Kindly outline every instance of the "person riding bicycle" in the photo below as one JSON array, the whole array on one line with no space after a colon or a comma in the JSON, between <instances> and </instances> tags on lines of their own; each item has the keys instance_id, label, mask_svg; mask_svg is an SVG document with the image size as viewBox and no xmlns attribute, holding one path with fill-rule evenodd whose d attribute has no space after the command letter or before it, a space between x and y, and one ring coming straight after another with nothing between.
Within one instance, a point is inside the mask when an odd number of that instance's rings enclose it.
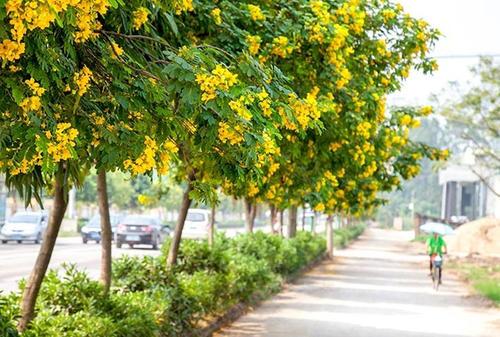
<instances>
[{"instance_id":1,"label":"person riding bicycle","mask_svg":"<svg viewBox=\"0 0 500 337\"><path fill-rule=\"evenodd\" d=\"M447 253L447 248L446 243L442 236L437 233L433 233L428 239L426 245L427 243L427 253L429 254L430 260L429 269L430 267L430 275L432 275L433 260L438 254L441 258L442 255ZM439 270L439 282L441 285L442 273L442 267Z\"/></svg>"}]
</instances>

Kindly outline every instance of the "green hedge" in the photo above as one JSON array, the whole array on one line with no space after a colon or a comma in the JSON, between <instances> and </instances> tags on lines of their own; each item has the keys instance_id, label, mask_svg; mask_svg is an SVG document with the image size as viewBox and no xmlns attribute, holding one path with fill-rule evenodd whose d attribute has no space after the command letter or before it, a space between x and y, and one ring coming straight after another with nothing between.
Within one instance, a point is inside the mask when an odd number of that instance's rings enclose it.
<instances>
[{"instance_id":1,"label":"green hedge","mask_svg":"<svg viewBox=\"0 0 500 337\"><path fill-rule=\"evenodd\" d=\"M345 248L348 244L360 236L364 231L366 226L361 224L349 227L338 229L334 231L334 243L335 247L341 248Z\"/></svg>"},{"instance_id":2,"label":"green hedge","mask_svg":"<svg viewBox=\"0 0 500 337\"><path fill-rule=\"evenodd\" d=\"M104 296L101 285L73 266L66 266L62 276L53 271L49 272L43 284L37 304L37 316L22 337L50 337L55 336L78 337L120 337L183 336L190 333L198 326L199 320L223 312L235 303L250 301L254 295L265 296L279 289L282 279L295 273L309 263L323 254L326 248L324 238L305 232L299 232L296 238L287 239L258 232L230 239L219 235L212 249L205 242L186 240L181 243L178 264L174 269L167 271L164 264L170 242L165 243L160 257L137 257L123 256L113 261L113 287L109 296ZM17 293L0 298L0 328L1 336L17 337L14 322L19 310L16 304L19 300Z\"/></svg>"}]
</instances>

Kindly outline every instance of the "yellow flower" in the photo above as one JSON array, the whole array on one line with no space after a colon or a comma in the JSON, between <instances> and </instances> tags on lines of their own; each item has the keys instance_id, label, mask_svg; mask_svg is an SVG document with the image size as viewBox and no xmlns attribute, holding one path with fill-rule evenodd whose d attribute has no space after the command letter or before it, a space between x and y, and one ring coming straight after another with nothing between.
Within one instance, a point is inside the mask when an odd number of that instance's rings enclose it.
<instances>
[{"instance_id":1,"label":"yellow flower","mask_svg":"<svg viewBox=\"0 0 500 337\"><path fill-rule=\"evenodd\" d=\"M52 140L48 143L47 150L48 153L51 157L54 162L58 162L62 160L67 160L72 158L72 149L76 146L75 140L78 135L78 130L72 128L70 123L59 123L56 125L55 140L50 133L46 133L47 138ZM49 138L48 136L52 136Z\"/></svg>"},{"instance_id":2,"label":"yellow flower","mask_svg":"<svg viewBox=\"0 0 500 337\"><path fill-rule=\"evenodd\" d=\"M273 49L272 47L271 53L278 56L282 58L285 58L293 52L293 47L289 44L289 40L287 37L283 36L279 36L273 39Z\"/></svg>"},{"instance_id":3,"label":"yellow flower","mask_svg":"<svg viewBox=\"0 0 500 337\"><path fill-rule=\"evenodd\" d=\"M112 42L111 45L111 57L114 58L121 56L123 54L123 50L119 45L114 42Z\"/></svg>"},{"instance_id":4,"label":"yellow flower","mask_svg":"<svg viewBox=\"0 0 500 337\"><path fill-rule=\"evenodd\" d=\"M206 73L201 73L196 75L196 81L199 85L202 92L202 101L207 102L213 99L217 96L216 90L228 91L227 90L237 83L237 74L233 74L226 68L219 64L215 68L210 74Z\"/></svg>"},{"instance_id":5,"label":"yellow flower","mask_svg":"<svg viewBox=\"0 0 500 337\"><path fill-rule=\"evenodd\" d=\"M184 12L189 12L194 11L193 1L191 0L174 0L174 6L175 12L178 16L179 15Z\"/></svg>"},{"instance_id":6,"label":"yellow flower","mask_svg":"<svg viewBox=\"0 0 500 337\"><path fill-rule=\"evenodd\" d=\"M433 108L430 106L424 106L420 109L420 113L425 116L427 116L433 112Z\"/></svg>"},{"instance_id":7,"label":"yellow flower","mask_svg":"<svg viewBox=\"0 0 500 337\"><path fill-rule=\"evenodd\" d=\"M314 208L315 211L322 212L325 210L325 205L322 203L318 203Z\"/></svg>"},{"instance_id":8,"label":"yellow flower","mask_svg":"<svg viewBox=\"0 0 500 337\"><path fill-rule=\"evenodd\" d=\"M249 52L251 55L255 55L259 52L261 41L261 37L257 35L249 35L246 37L246 41L248 45Z\"/></svg>"},{"instance_id":9,"label":"yellow flower","mask_svg":"<svg viewBox=\"0 0 500 337\"><path fill-rule=\"evenodd\" d=\"M79 96L83 96L88 90L90 86L90 82L92 75L92 71L86 66L84 66L80 72L76 72L74 75L73 79L78 88L77 93Z\"/></svg>"},{"instance_id":10,"label":"yellow flower","mask_svg":"<svg viewBox=\"0 0 500 337\"><path fill-rule=\"evenodd\" d=\"M250 13L250 16L253 21L256 21L265 20L265 17L261 10L259 6L250 4L248 4L248 9Z\"/></svg>"},{"instance_id":11,"label":"yellow flower","mask_svg":"<svg viewBox=\"0 0 500 337\"><path fill-rule=\"evenodd\" d=\"M216 7L211 11L211 15L213 18L216 25L220 25L222 24L221 11L220 9Z\"/></svg>"},{"instance_id":12,"label":"yellow flower","mask_svg":"<svg viewBox=\"0 0 500 337\"><path fill-rule=\"evenodd\" d=\"M242 133L243 131L242 127L238 125L233 128L232 128L225 122L221 121L220 123L219 121L218 135L219 139L224 143L228 142L232 145L236 145L240 143L244 140Z\"/></svg>"},{"instance_id":13,"label":"yellow flower","mask_svg":"<svg viewBox=\"0 0 500 337\"><path fill-rule=\"evenodd\" d=\"M138 30L139 29L147 22L149 13L148 9L144 7L140 7L135 11L133 13L133 25L134 29Z\"/></svg>"}]
</instances>

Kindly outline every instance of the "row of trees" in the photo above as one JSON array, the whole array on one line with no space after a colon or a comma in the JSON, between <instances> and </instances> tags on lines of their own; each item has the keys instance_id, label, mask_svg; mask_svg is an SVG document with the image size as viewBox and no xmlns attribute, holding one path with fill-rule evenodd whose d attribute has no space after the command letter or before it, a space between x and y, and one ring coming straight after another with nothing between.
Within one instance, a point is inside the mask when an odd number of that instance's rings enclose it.
<instances>
[{"instance_id":1,"label":"row of trees","mask_svg":"<svg viewBox=\"0 0 500 337\"><path fill-rule=\"evenodd\" d=\"M212 205L217 203L217 188L236 198L244 198L250 215L254 213L256 202L268 203L273 210L291 209L292 216L299 205L308 203L317 211L332 215L337 213L358 215L370 211L383 202L376 192L391 190L418 173L420 158L444 159L446 152L408 139L409 129L420 125L419 117L431 113L429 108L401 108L386 112L385 96L398 88L411 69L432 72L437 65L426 54L439 35L423 21L412 18L400 6L384 0L299 0L249 1L131 0L68 1L62 0L34 1L8 0L0 3L0 59L2 63L0 74L0 169L5 172L8 186L16 189L28 202L33 197L39 200L43 190L49 189L54 197L54 207L36 264L24 291L19 329L24 330L33 317L36 299L45 274L67 204L68 190L73 186L81 187L91 168L97 171L97 186L102 223L103 267L102 279L108 290L110 285L111 245L106 180L106 172L122 171L135 175L164 175L170 172L185 188L167 266L174 266L188 208L193 200Z\"/></svg>"}]
</instances>

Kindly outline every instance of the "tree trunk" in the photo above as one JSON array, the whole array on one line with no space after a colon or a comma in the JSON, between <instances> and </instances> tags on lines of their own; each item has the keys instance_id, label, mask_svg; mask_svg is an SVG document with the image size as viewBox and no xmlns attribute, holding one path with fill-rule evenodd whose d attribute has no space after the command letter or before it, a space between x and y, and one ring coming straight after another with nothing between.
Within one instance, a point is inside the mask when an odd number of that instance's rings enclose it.
<instances>
[{"instance_id":1,"label":"tree trunk","mask_svg":"<svg viewBox=\"0 0 500 337\"><path fill-rule=\"evenodd\" d=\"M312 233L316 233L316 224L317 214L319 214L315 211L314 210L313 216L311 220L311 231Z\"/></svg>"},{"instance_id":2,"label":"tree trunk","mask_svg":"<svg viewBox=\"0 0 500 337\"><path fill-rule=\"evenodd\" d=\"M270 222L271 234L274 234L276 229L275 230L275 225L277 222L277 211L276 207L272 204L270 206Z\"/></svg>"},{"instance_id":3,"label":"tree trunk","mask_svg":"<svg viewBox=\"0 0 500 337\"><path fill-rule=\"evenodd\" d=\"M333 217L332 215L328 215L326 222L326 232L327 248L327 252L328 258L333 259L334 253L334 242L333 221Z\"/></svg>"},{"instance_id":4,"label":"tree trunk","mask_svg":"<svg viewBox=\"0 0 500 337\"><path fill-rule=\"evenodd\" d=\"M65 176L65 171L61 166L56 176L54 184L54 199L50 218L35 264L24 289L21 305L21 317L18 323L18 329L21 333L26 329L33 318L35 314L34 310L39 291L50 261L60 227L66 210L68 198L68 191L64 188Z\"/></svg>"},{"instance_id":5,"label":"tree trunk","mask_svg":"<svg viewBox=\"0 0 500 337\"><path fill-rule=\"evenodd\" d=\"M216 211L215 206L212 206L211 211L209 224L208 233L208 243L210 247L213 247L214 242L215 224L215 213Z\"/></svg>"},{"instance_id":6,"label":"tree trunk","mask_svg":"<svg viewBox=\"0 0 500 337\"><path fill-rule=\"evenodd\" d=\"M288 238L292 238L295 237L297 229L297 212L298 214L297 206L293 206L289 208L289 217L288 234Z\"/></svg>"},{"instance_id":7,"label":"tree trunk","mask_svg":"<svg viewBox=\"0 0 500 337\"><path fill-rule=\"evenodd\" d=\"M279 221L278 232L280 236L283 236L283 232L284 218L283 210L280 210L279 213Z\"/></svg>"},{"instance_id":8,"label":"tree trunk","mask_svg":"<svg viewBox=\"0 0 500 337\"><path fill-rule=\"evenodd\" d=\"M258 210L258 205L257 203L253 203L252 208L251 214L252 224L252 229L255 225L255 220L257 216Z\"/></svg>"},{"instance_id":9,"label":"tree trunk","mask_svg":"<svg viewBox=\"0 0 500 337\"><path fill-rule=\"evenodd\" d=\"M169 251L167 259L167 268L173 267L176 263L179 248L183 229L189 208L192 200L190 199L189 194L192 190L194 178L194 176L190 176L188 179L188 185L186 189L183 194L183 197L174 234Z\"/></svg>"},{"instance_id":10,"label":"tree trunk","mask_svg":"<svg viewBox=\"0 0 500 337\"><path fill-rule=\"evenodd\" d=\"M252 233L253 231L255 216L255 209L253 203L247 198L244 199L245 217L245 222L246 232L248 233Z\"/></svg>"},{"instance_id":11,"label":"tree trunk","mask_svg":"<svg viewBox=\"0 0 500 337\"><path fill-rule=\"evenodd\" d=\"M100 280L103 285L105 294L106 296L108 293L111 285L112 251L112 232L110 218L108 198L107 192L106 173L103 169L99 169L97 177L97 193L100 218L101 234L101 261Z\"/></svg>"},{"instance_id":12,"label":"tree trunk","mask_svg":"<svg viewBox=\"0 0 500 337\"><path fill-rule=\"evenodd\" d=\"M305 227L306 215L306 211L305 204L302 209L302 231L305 231Z\"/></svg>"}]
</instances>

